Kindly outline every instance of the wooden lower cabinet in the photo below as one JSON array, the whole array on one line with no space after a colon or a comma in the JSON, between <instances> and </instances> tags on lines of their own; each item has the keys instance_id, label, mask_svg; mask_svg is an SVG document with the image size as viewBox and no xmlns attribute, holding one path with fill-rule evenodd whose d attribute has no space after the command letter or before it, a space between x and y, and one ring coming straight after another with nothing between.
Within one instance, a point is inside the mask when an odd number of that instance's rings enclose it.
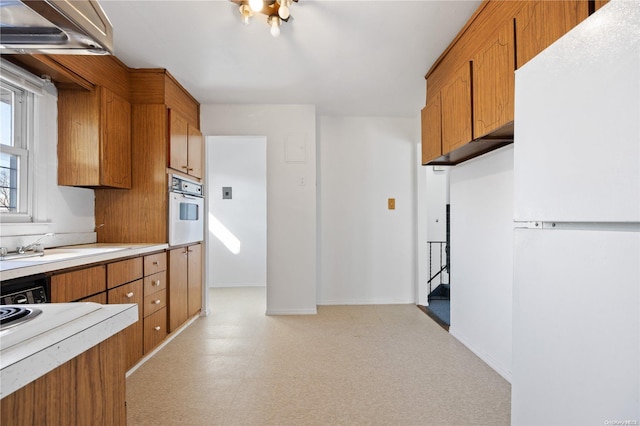
<instances>
[{"instance_id":1,"label":"wooden lower cabinet","mask_svg":"<svg viewBox=\"0 0 640 426\"><path fill-rule=\"evenodd\" d=\"M125 403L126 391L126 373L125 360L122 355L125 345L125 338L122 332L104 341L31 383L0 400L0 424L6 426L32 424L37 425L53 424L68 425L125 425L127 420Z\"/></svg>"},{"instance_id":2,"label":"wooden lower cabinet","mask_svg":"<svg viewBox=\"0 0 640 426\"><path fill-rule=\"evenodd\" d=\"M142 311L144 318L144 346L143 350L145 354L149 352L164 340L167 335L167 276L166 272L167 256L165 252L145 256L144 261L145 274L144 283L144 303Z\"/></svg>"},{"instance_id":3,"label":"wooden lower cabinet","mask_svg":"<svg viewBox=\"0 0 640 426\"><path fill-rule=\"evenodd\" d=\"M202 302L202 253L201 244L196 244L190 246L173 249L169 251L169 287L168 296L169 318L168 323L170 332L174 331L200 310Z\"/></svg>"},{"instance_id":4,"label":"wooden lower cabinet","mask_svg":"<svg viewBox=\"0 0 640 426\"><path fill-rule=\"evenodd\" d=\"M127 369L133 367L141 358L143 354L143 326L142 322L143 318L143 280L136 280L136 281L114 288L108 291L107 298L109 304L125 304L134 303L138 305L138 321L123 330L126 342L126 365Z\"/></svg>"},{"instance_id":5,"label":"wooden lower cabinet","mask_svg":"<svg viewBox=\"0 0 640 426\"><path fill-rule=\"evenodd\" d=\"M51 286L51 295L52 303L60 303L73 302L106 291L106 265L97 266L53 275L50 282Z\"/></svg>"},{"instance_id":6,"label":"wooden lower cabinet","mask_svg":"<svg viewBox=\"0 0 640 426\"><path fill-rule=\"evenodd\" d=\"M167 335L167 317L166 306L144 318L144 352L147 353L153 349L165 339Z\"/></svg>"},{"instance_id":7,"label":"wooden lower cabinet","mask_svg":"<svg viewBox=\"0 0 640 426\"><path fill-rule=\"evenodd\" d=\"M175 330L188 319L188 254L187 249L183 247L170 250L168 253L169 257L168 261L169 267L169 281L168 304L169 308L168 315L168 331L171 332Z\"/></svg>"},{"instance_id":8,"label":"wooden lower cabinet","mask_svg":"<svg viewBox=\"0 0 640 426\"><path fill-rule=\"evenodd\" d=\"M202 244L197 244L188 247L188 316L190 317L194 316L200 312L202 305Z\"/></svg>"},{"instance_id":9,"label":"wooden lower cabinet","mask_svg":"<svg viewBox=\"0 0 640 426\"><path fill-rule=\"evenodd\" d=\"M104 292L91 296L78 300L78 302L89 302L101 304L107 304L107 292Z\"/></svg>"}]
</instances>

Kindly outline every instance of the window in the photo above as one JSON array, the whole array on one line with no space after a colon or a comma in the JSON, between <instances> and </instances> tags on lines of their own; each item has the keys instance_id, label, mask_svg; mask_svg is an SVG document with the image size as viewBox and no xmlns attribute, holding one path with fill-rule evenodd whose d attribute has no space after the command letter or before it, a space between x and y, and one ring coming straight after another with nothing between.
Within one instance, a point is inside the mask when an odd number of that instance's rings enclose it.
<instances>
[{"instance_id":1,"label":"window","mask_svg":"<svg viewBox=\"0 0 640 426\"><path fill-rule=\"evenodd\" d=\"M43 103L42 99L47 92L47 82L0 58L0 220L3 224L12 223L29 223L34 222L35 191L36 193L35 168L36 154L39 148L38 136L43 134L39 127L44 106L50 108L48 101Z\"/></svg>"},{"instance_id":2,"label":"window","mask_svg":"<svg viewBox=\"0 0 640 426\"><path fill-rule=\"evenodd\" d=\"M25 115L25 108L27 104L27 97L25 91L19 88L2 81L0 89L0 125L1 129L0 138L1 151L0 156L0 212L8 212L16 214L27 214L28 186L27 172L28 168L28 148L24 126L27 122Z\"/></svg>"}]
</instances>

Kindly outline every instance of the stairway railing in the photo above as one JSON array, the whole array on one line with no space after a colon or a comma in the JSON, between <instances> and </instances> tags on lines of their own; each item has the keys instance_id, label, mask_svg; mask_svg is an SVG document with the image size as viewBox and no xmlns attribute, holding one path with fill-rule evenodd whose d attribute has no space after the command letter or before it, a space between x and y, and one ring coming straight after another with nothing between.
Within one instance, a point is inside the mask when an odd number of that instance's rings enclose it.
<instances>
[{"instance_id":1,"label":"stairway railing","mask_svg":"<svg viewBox=\"0 0 640 426\"><path fill-rule=\"evenodd\" d=\"M429 249L429 271L428 290L429 300L431 300L433 290L432 287L433 281L437 278L439 278L439 282L437 287L443 285L449 285L449 257L448 252L449 248L446 241L428 241ZM439 266L439 270L433 274L434 266L433 268L434 247L437 251L437 261ZM444 277L446 271L446 281Z\"/></svg>"}]
</instances>

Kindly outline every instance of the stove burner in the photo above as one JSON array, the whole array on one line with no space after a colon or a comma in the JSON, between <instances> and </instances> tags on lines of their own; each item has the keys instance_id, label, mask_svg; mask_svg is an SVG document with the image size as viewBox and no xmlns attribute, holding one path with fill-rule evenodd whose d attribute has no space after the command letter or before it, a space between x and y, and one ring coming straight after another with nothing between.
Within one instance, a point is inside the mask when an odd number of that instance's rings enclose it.
<instances>
[{"instance_id":1,"label":"stove burner","mask_svg":"<svg viewBox=\"0 0 640 426\"><path fill-rule=\"evenodd\" d=\"M19 325L34 318L42 312L40 309L34 308L27 308L19 306L8 306L0 306L0 330L2 330Z\"/></svg>"}]
</instances>

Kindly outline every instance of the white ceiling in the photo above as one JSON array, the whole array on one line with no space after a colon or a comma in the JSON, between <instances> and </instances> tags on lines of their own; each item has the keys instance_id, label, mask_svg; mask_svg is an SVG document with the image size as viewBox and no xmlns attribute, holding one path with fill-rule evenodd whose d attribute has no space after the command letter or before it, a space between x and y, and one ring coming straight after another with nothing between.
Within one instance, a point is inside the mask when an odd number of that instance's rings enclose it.
<instances>
[{"instance_id":1,"label":"white ceiling","mask_svg":"<svg viewBox=\"0 0 640 426\"><path fill-rule=\"evenodd\" d=\"M246 27L240 20L237 5L225 0L170 1L162 0L100 0L114 27L115 55L127 65L136 68L153 67L166 68L202 104L314 104L321 115L416 116L425 103L425 74L480 4L481 0L414 0L410 1L392 0L301 0L291 6L292 20L283 24L280 37L273 38L266 23L255 20Z\"/></svg>"}]
</instances>

